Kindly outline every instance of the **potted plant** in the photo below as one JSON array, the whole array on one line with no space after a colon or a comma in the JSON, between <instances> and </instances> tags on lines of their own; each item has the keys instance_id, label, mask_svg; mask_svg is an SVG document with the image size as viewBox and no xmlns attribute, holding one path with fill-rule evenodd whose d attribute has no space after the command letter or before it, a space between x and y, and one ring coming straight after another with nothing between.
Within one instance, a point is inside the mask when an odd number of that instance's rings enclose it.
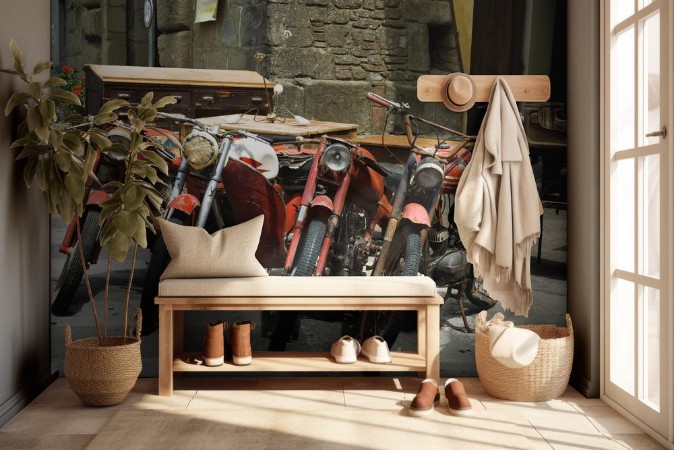
<instances>
[{"instance_id":1,"label":"potted plant","mask_svg":"<svg viewBox=\"0 0 674 450\"><path fill-rule=\"evenodd\" d=\"M111 259L121 262L126 260L129 250L133 246L131 265L124 306L123 336L107 336L107 316L102 329L82 250L79 222L77 228L79 256L83 266L86 287L97 333L96 337L72 341L70 328L66 326L66 349L64 372L71 387L85 404L99 406L118 404L123 400L134 385L141 369L140 344L140 313L137 309L135 337L128 333L128 307L138 248L147 246L146 228L153 229L151 208L161 209L162 197L153 185L159 181L158 172L168 173L167 162L152 150L153 142L146 140L141 132L145 126L156 118L158 108L175 102L174 97L165 97L153 103L153 94L149 92L135 108L122 98L107 101L95 116L84 117L75 113L59 119L59 111L68 110L67 105L82 106L79 97L66 89L66 81L54 75L44 82L38 80L40 73L50 69L50 61L38 63L30 73L24 66L22 53L13 39L9 48L13 59L13 69L2 69L20 77L26 84L26 90L13 93L5 108L5 115L9 115L18 107L25 109L25 118L17 126L17 138L10 147L20 150L16 158L24 162L23 177L28 188L34 184L40 188L47 210L69 224L75 215L82 215L86 179L97 179L92 170L100 153L115 152L124 155L125 179L108 183L103 186L110 198L102 203L100 243L109 253L104 294L104 315L107 315L107 306ZM122 116L126 117L130 140L128 147L110 142L105 131Z\"/></svg>"}]
</instances>

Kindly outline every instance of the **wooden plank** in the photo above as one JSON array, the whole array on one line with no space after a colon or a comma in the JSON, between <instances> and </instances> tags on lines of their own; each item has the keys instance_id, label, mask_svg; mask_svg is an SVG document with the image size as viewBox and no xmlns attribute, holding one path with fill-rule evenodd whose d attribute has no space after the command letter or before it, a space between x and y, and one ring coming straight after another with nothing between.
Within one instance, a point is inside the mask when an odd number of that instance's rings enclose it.
<instances>
[{"instance_id":1,"label":"wooden plank","mask_svg":"<svg viewBox=\"0 0 674 450\"><path fill-rule=\"evenodd\" d=\"M311 120L309 124L305 125L298 125L295 119L288 118L283 122L270 122L265 119L266 116L257 116L250 114L246 114L236 123L227 123L229 116L217 116L198 119L209 125L218 124L222 130L242 130L265 135L272 135L287 136L291 137L300 136L306 137L311 136L319 136L325 134L329 135L338 133L341 135L346 134L355 136L358 126L357 124L329 122L325 121Z\"/></svg>"},{"instance_id":2,"label":"wooden plank","mask_svg":"<svg viewBox=\"0 0 674 450\"><path fill-rule=\"evenodd\" d=\"M158 394L161 396L171 396L173 391L173 367L172 363L173 359L173 313L171 305L159 305L159 330L158 357L159 361L158 374Z\"/></svg>"},{"instance_id":3,"label":"wooden plank","mask_svg":"<svg viewBox=\"0 0 674 450\"><path fill-rule=\"evenodd\" d=\"M516 101L529 102L546 102L550 97L550 81L548 77L544 75L500 75L505 79L514 95ZM442 84L446 75L421 75L417 81L417 97L420 102L442 102L441 93ZM476 88L476 102L488 102L492 86L496 76L494 75L469 75L474 81Z\"/></svg>"},{"instance_id":4,"label":"wooden plank","mask_svg":"<svg viewBox=\"0 0 674 450\"><path fill-rule=\"evenodd\" d=\"M403 135L395 135L388 134L384 135L369 135L359 136L354 139L354 142L356 142L363 146L373 146L384 147L409 149L410 147L407 137ZM433 147L438 143L438 139L432 138L417 138L415 143L422 147ZM455 141L446 141L451 144Z\"/></svg>"},{"instance_id":5,"label":"wooden plank","mask_svg":"<svg viewBox=\"0 0 674 450\"><path fill-rule=\"evenodd\" d=\"M182 354L173 360L173 371L178 372L275 372L279 371L298 372L326 372L377 371L411 371L415 372L426 371L426 364L423 356L409 352L391 352L392 364L380 364L372 363L362 357L358 357L358 361L352 364L341 364L334 361L327 352L253 352L253 362L247 366L235 366L230 362L214 367L208 367L198 363L201 359L200 353L196 352Z\"/></svg>"},{"instance_id":6,"label":"wooden plank","mask_svg":"<svg viewBox=\"0 0 674 450\"><path fill-rule=\"evenodd\" d=\"M265 88L265 82L261 75L253 71L180 68L150 67L106 65L88 65L104 82L119 82L146 84L173 85L210 86L245 87ZM266 80L267 88L273 87L273 82Z\"/></svg>"}]
</instances>

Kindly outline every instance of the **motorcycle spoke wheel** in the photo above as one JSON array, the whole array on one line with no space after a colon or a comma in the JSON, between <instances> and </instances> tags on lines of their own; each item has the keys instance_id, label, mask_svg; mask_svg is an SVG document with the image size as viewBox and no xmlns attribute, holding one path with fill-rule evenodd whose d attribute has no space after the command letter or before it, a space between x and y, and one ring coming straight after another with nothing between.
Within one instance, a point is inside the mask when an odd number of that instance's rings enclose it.
<instances>
[{"instance_id":1,"label":"motorcycle spoke wheel","mask_svg":"<svg viewBox=\"0 0 674 450\"><path fill-rule=\"evenodd\" d=\"M67 260L59 283L60 287L57 292L51 307L52 314L56 316L71 316L77 313L84 303L76 301L75 295L84 275L79 252L79 245L76 243L71 249L71 253ZM100 226L99 221L100 211L91 209L87 212L82 226L81 233L83 255L85 260L88 264L95 249L100 231Z\"/></svg>"}]
</instances>

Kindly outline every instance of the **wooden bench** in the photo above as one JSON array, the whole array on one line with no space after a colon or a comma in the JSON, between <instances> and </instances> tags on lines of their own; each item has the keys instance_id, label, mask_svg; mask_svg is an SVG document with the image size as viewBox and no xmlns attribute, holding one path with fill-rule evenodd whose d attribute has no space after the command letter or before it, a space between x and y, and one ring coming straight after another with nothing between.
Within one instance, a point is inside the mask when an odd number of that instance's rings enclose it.
<instances>
[{"instance_id":1,"label":"wooden bench","mask_svg":"<svg viewBox=\"0 0 674 450\"><path fill-rule=\"evenodd\" d=\"M439 379L439 329L440 307L444 300L437 294L435 282L427 277L272 277L205 279L175 279L161 281L155 302L159 307L159 395L170 396L173 392L173 372L327 372L370 371L413 372L417 375ZM375 364L361 358L354 364L338 364L329 355L329 347L321 352L254 352L252 365L236 366L227 362L219 367L208 367L194 363L200 353L186 353L183 346L184 330L184 312L206 310L243 311L282 310L409 310L417 312L417 352L391 352L392 364Z\"/></svg>"}]
</instances>

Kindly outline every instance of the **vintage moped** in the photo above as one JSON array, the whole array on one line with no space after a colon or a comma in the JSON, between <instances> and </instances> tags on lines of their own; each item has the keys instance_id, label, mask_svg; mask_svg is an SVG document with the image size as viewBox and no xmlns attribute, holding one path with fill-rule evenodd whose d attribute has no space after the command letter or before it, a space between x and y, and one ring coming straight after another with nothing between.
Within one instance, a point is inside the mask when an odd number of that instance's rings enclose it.
<instances>
[{"instance_id":1,"label":"vintage moped","mask_svg":"<svg viewBox=\"0 0 674 450\"><path fill-rule=\"evenodd\" d=\"M273 182L278 173L278 159L268 140L255 134L244 131L221 131L218 124L208 126L200 121L178 114L158 113L164 117L189 125L193 128L182 141L184 154L179 164L178 173L173 184L164 218L179 224L196 226L212 231L244 222L263 213L265 218L256 257L265 268L281 268L286 256L284 233L286 210L279 189ZM143 311L143 335L151 334L157 327L157 308L153 303L158 291L159 278L170 261L170 256L160 233L154 245L141 298L141 307Z\"/></svg>"}]
</instances>

